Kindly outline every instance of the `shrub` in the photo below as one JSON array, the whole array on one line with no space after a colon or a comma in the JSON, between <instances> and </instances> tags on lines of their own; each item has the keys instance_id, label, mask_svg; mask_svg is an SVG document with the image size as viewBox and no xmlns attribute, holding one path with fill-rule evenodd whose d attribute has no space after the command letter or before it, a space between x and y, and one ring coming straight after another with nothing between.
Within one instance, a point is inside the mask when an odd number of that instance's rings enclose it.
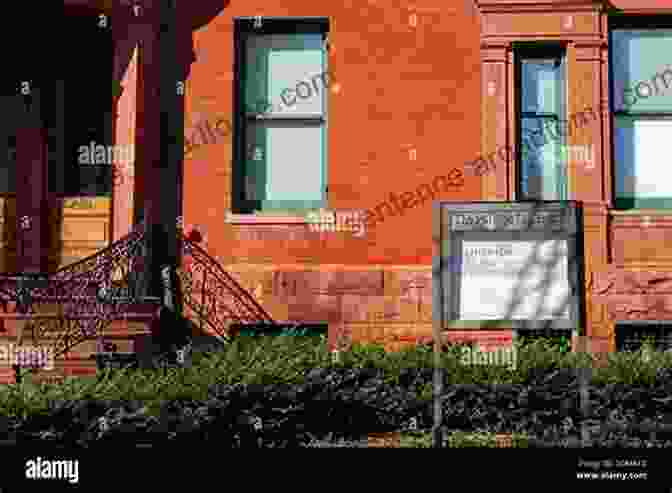
<instances>
[{"instance_id":1,"label":"shrub","mask_svg":"<svg viewBox=\"0 0 672 493\"><path fill-rule=\"evenodd\" d=\"M431 378L418 379L417 375L430 375L434 367L432 346L410 347L398 352L386 352L382 346L374 344L353 344L338 364L333 364L325 337L282 336L278 337L241 337L213 352L204 352L187 367L155 370L144 369L107 370L92 378L68 378L62 383L31 383L28 378L22 385L7 385L0 388L0 413L15 415L46 408L53 399L77 400L87 397L93 398L144 401L155 410L162 402L180 398L197 400L207 398L211 389L216 385L301 383L312 370L323 368L381 369L384 380L388 385L410 386L420 399L426 401L433 397ZM589 354L564 353L550 342L539 339L534 341L521 341L518 351L518 367L515 371L504 367L483 365L467 366L461 363L455 347L447 347L441 358L445 381L449 383L519 383L528 381L540 372L561 368L591 368L591 358ZM637 352L610 355L608 367L595 369L590 375L594 383L652 384L661 367L672 367L672 355L652 352L646 346Z\"/></svg>"}]
</instances>

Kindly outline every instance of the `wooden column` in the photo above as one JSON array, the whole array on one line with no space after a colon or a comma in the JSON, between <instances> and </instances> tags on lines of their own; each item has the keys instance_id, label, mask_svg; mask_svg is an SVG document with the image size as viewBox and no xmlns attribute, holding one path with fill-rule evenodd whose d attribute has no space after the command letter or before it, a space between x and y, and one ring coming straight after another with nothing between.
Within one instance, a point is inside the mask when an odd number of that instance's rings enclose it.
<instances>
[{"instance_id":1,"label":"wooden column","mask_svg":"<svg viewBox=\"0 0 672 493\"><path fill-rule=\"evenodd\" d=\"M157 253L154 245L158 243L152 237L155 231L156 215L160 206L161 195L158 184L158 174L160 167L160 102L159 43L158 7L154 1L140 7L136 22L139 43L138 64L138 84L136 129L137 135L136 163L138 163L138 170L142 175L138 188L137 220L141 219L145 221L148 240L144 261L145 269L142 289L145 296L161 296L160 281L155 264Z\"/></svg>"},{"instance_id":2,"label":"wooden column","mask_svg":"<svg viewBox=\"0 0 672 493\"><path fill-rule=\"evenodd\" d=\"M143 186L144 218L148 234L147 252L145 258L147 268L146 279L149 295L161 297L163 289L160 270L168 264L173 269L179 263L177 233L177 222L180 215L182 142L183 129L182 114L177 112L182 102L182 95L178 93L179 65L176 55L176 29L177 15L173 0L159 3L155 1L144 6L141 15L140 48L138 68L139 85L137 130L140 144L136 157L140 162L145 186Z\"/></svg>"},{"instance_id":3,"label":"wooden column","mask_svg":"<svg viewBox=\"0 0 672 493\"><path fill-rule=\"evenodd\" d=\"M49 245L48 250L48 271L54 271L64 264L63 246L61 242L64 224L63 217L63 202L62 195L66 187L68 178L66 172L65 113L66 109L65 96L65 80L59 79L53 82L52 106L53 114L50 118L46 129L47 147L47 161L46 165L48 180L46 196L47 212L45 218L48 222Z\"/></svg>"},{"instance_id":4,"label":"wooden column","mask_svg":"<svg viewBox=\"0 0 672 493\"><path fill-rule=\"evenodd\" d=\"M117 241L129 233L133 227L134 217L133 209L135 196L134 189L135 185L137 145L136 120L137 91L138 48L137 30L134 21L133 9L119 5L114 10L112 27L115 47L113 81L121 91L115 95L113 103L114 113L114 144L133 149L134 160L127 164L116 164L113 177L111 235L112 241Z\"/></svg>"},{"instance_id":5,"label":"wooden column","mask_svg":"<svg viewBox=\"0 0 672 493\"><path fill-rule=\"evenodd\" d=\"M45 204L47 184L46 163L46 148L40 116L40 90L36 87L30 87L32 99L30 106L22 105L17 133L17 182L16 186L17 206L17 269L22 272L46 272L48 261L47 221ZM27 81L32 85L34 81Z\"/></svg>"},{"instance_id":6,"label":"wooden column","mask_svg":"<svg viewBox=\"0 0 672 493\"><path fill-rule=\"evenodd\" d=\"M161 4L160 22L161 40L160 54L161 104L161 135L159 185L160 206L157 216L162 227L162 232L166 235L165 256L160 265L169 265L173 270L180 262L180 252L177 238L178 226L178 218L182 216L182 177L184 122L183 102L185 85L180 57L179 34L177 0L164 0Z\"/></svg>"}]
</instances>

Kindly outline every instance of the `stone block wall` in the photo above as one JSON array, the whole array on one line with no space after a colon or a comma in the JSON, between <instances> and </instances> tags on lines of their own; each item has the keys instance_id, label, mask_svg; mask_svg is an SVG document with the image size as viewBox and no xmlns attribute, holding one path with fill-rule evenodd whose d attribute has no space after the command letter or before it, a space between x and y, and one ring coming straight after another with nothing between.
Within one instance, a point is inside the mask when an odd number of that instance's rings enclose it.
<instances>
[{"instance_id":1,"label":"stone block wall","mask_svg":"<svg viewBox=\"0 0 672 493\"><path fill-rule=\"evenodd\" d=\"M418 338L431 338L432 332L431 312L432 308L431 266L348 266L330 265L317 267L281 265L274 266L233 264L224 266L225 270L233 275L240 284L252 294L277 322L329 323L329 343L334 343L338 333L345 332L351 341L361 341L393 343L412 343Z\"/></svg>"}]
</instances>

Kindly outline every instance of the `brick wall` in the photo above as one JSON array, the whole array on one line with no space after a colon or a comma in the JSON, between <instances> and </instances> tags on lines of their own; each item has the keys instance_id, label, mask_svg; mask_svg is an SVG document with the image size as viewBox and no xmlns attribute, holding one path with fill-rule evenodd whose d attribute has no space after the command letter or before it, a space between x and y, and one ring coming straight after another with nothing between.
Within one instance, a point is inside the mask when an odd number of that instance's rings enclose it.
<instances>
[{"instance_id":1,"label":"brick wall","mask_svg":"<svg viewBox=\"0 0 672 493\"><path fill-rule=\"evenodd\" d=\"M466 0L446 3L433 0L422 0L413 7L388 0L311 2L306 0L251 0L243 4L231 3L193 34L194 57L185 95L185 127L187 135L203 120L231 119L233 80L233 18L239 16L325 16L330 18L329 69L335 75L329 98L328 169L329 209L368 209L389 198L390 191L397 194L414 189L476 157L479 152L480 80L479 20L472 3ZM431 333L431 199L400 216L390 217L360 238L348 233L313 233L304 225L246 225L226 223L231 204L232 141L230 136L195 149L184 163L184 226L197 225L206 232L205 248L258 297L264 307L278 320L330 323L330 333L345 327L356 340ZM463 185L441 193L437 200L480 200L479 178L465 176ZM421 287L411 287L411 279L419 276L425 280Z\"/></svg>"}]
</instances>

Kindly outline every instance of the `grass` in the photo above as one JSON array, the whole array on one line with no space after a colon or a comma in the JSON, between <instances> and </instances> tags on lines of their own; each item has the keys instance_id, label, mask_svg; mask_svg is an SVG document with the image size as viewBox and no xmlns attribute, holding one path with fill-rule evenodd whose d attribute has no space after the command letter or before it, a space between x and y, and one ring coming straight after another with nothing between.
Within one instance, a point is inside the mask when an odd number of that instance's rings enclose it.
<instances>
[{"instance_id":1,"label":"grass","mask_svg":"<svg viewBox=\"0 0 672 493\"><path fill-rule=\"evenodd\" d=\"M69 378L60 384L31 382L29 377L20 385L7 385L0 387L0 414L11 416L22 416L47 409L49 402L57 400L103 399L110 400L135 400L143 402L151 413L157 415L162 403L178 399L202 400L207 398L209 389L215 384L258 383L300 383L309 371L315 368L334 366L361 368L384 368L387 383L398 383L402 368L433 368L433 354L431 348L415 347L388 354L380 345L356 345L343 353L340 363L333 363L324 338L279 336L255 338L243 337L233 341L223 352L212 354L195 354L191 366L164 371L134 370L106 370L96 377ZM449 383L487 382L492 383L520 383L536 368L592 367L591 355L570 353L548 340L518 342L518 364L516 370L495 366L464 366L454 350L441 355ZM632 353L618 353L609 356L608 366L594 369L591 375L592 383L652 384L657 368L672 365L672 355L653 352L649 343L642 350ZM448 440L456 446L489 446L494 443L493 438L477 434L458 434ZM402 446L423 447L431 442L431 438L419 432L403 432ZM422 399L431 400L432 386L428 384L418 390Z\"/></svg>"}]
</instances>

